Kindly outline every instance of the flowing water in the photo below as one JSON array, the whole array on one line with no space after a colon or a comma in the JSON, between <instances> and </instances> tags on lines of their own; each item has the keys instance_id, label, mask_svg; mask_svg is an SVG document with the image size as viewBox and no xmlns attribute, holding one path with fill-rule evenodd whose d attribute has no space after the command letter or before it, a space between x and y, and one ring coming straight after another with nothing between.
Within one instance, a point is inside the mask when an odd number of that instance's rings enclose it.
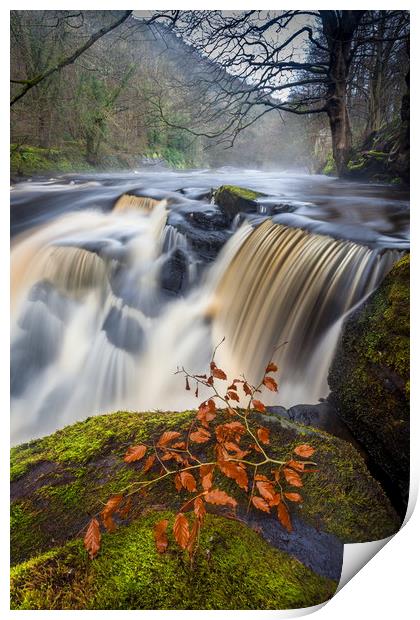
<instances>
[{"instance_id":1,"label":"flowing water","mask_svg":"<svg viewBox=\"0 0 420 620\"><path fill-rule=\"evenodd\" d=\"M165 170L147 170L123 174L70 177L18 184L12 190L12 358L11 381L12 403L12 439L14 443L40 436L90 415L120 409L183 409L198 405L175 371L179 365L198 373L205 369L215 345L225 337L217 358L219 365L235 375L243 373L252 381L257 380L272 354L279 367L280 392L269 402L289 407L298 403L314 403L328 394L327 375L344 317L376 287L408 245L408 197L396 188L348 183L319 176L228 169L217 171L174 172ZM253 212L229 218L210 201L210 190L228 182L264 192Z\"/></svg>"}]
</instances>

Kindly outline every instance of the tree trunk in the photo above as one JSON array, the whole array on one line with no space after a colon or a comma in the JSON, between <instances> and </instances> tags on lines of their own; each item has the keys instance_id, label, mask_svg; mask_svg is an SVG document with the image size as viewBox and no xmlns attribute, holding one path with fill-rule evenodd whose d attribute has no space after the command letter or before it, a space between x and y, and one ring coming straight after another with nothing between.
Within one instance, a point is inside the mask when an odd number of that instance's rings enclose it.
<instances>
[{"instance_id":1,"label":"tree trunk","mask_svg":"<svg viewBox=\"0 0 420 620\"><path fill-rule=\"evenodd\" d=\"M347 101L347 84L349 71L352 59L352 45L354 37L364 11L320 11L323 28L323 32L327 42L329 53L329 84L327 89L326 104L327 113L329 118L332 141L333 155L338 175L343 176L346 172L351 153L352 143L352 136Z\"/></svg>"}]
</instances>

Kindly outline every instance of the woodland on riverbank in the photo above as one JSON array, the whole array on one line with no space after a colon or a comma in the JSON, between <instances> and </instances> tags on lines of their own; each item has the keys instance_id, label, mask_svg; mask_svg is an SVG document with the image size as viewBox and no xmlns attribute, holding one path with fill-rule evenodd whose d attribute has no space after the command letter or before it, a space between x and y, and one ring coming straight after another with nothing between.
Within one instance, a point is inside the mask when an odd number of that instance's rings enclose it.
<instances>
[{"instance_id":1,"label":"woodland on riverbank","mask_svg":"<svg viewBox=\"0 0 420 620\"><path fill-rule=\"evenodd\" d=\"M409 180L409 15L407 11L249 11L236 14L213 11L173 11L158 14L124 11L11 11L11 72L12 78L11 171L14 176L131 167L160 163L179 168L230 165L253 167L292 167L351 177L358 176L396 182Z\"/></svg>"}]
</instances>

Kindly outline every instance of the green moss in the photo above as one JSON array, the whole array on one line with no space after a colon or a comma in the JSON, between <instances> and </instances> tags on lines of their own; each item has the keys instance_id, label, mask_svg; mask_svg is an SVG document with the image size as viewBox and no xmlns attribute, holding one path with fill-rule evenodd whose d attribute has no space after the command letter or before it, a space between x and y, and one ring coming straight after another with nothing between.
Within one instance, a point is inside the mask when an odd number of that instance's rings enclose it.
<instances>
[{"instance_id":1,"label":"green moss","mask_svg":"<svg viewBox=\"0 0 420 620\"><path fill-rule=\"evenodd\" d=\"M247 200L255 201L259 197L264 196L264 194L245 188L237 186L231 185L223 185L216 191L215 196L215 200L217 204L218 198L222 193L227 192L237 197Z\"/></svg>"},{"instance_id":2,"label":"green moss","mask_svg":"<svg viewBox=\"0 0 420 620\"><path fill-rule=\"evenodd\" d=\"M121 528L114 534L104 536L100 555L93 561L89 561L80 541L70 543L11 569L11 609L285 609L312 606L328 600L335 592L336 582L318 576L295 559L269 546L259 535L242 524L208 514L200 543L192 568L188 559L177 550L170 532L170 548L166 554L160 555L156 552L153 539L153 525L162 518L169 518L172 525L173 515L168 512L159 512L143 517L127 528Z\"/></svg>"},{"instance_id":3,"label":"green moss","mask_svg":"<svg viewBox=\"0 0 420 620\"><path fill-rule=\"evenodd\" d=\"M94 169L87 163L82 154L82 149L81 145L70 144L59 148L44 148L28 145L20 145L12 144L10 158L11 174L16 175L31 176L36 174L63 173L78 171L87 171Z\"/></svg>"},{"instance_id":4,"label":"green moss","mask_svg":"<svg viewBox=\"0 0 420 620\"><path fill-rule=\"evenodd\" d=\"M390 480L396 493L405 498L408 490L409 446L409 278L410 258L408 254L395 264L392 270L362 308L358 309L346 323L341 343L330 371L329 380L333 399L341 414L356 436L367 449L371 457Z\"/></svg>"},{"instance_id":5,"label":"green moss","mask_svg":"<svg viewBox=\"0 0 420 620\"><path fill-rule=\"evenodd\" d=\"M337 174L336 166L335 163L332 152L329 152L328 154L326 163L322 171L322 174L329 176L333 176Z\"/></svg>"}]
</instances>

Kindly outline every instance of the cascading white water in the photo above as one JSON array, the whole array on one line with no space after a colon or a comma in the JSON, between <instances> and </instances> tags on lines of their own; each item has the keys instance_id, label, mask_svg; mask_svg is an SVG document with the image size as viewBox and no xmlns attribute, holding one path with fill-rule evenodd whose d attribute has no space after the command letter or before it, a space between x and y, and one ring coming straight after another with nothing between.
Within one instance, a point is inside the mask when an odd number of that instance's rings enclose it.
<instances>
[{"instance_id":1,"label":"cascading white water","mask_svg":"<svg viewBox=\"0 0 420 620\"><path fill-rule=\"evenodd\" d=\"M235 375L243 372L252 380L262 371L274 347L287 341L274 355L280 367L280 393L276 403L290 405L300 402L315 402L327 393L326 376L344 314L375 288L398 257L399 251L379 252L357 244L267 222L254 229L246 223L236 231L206 275L204 281L184 298L168 299L162 295L160 277L169 251L188 251L188 242L176 229L166 225L166 204L156 202L151 209L133 209L129 207L107 214L89 211L66 215L15 240L12 249L12 442L17 442L45 434L87 416L117 409L182 409L197 405L174 372L181 365L200 373L207 365L214 345L223 337L227 338L219 354L219 363Z\"/></svg>"}]
</instances>

